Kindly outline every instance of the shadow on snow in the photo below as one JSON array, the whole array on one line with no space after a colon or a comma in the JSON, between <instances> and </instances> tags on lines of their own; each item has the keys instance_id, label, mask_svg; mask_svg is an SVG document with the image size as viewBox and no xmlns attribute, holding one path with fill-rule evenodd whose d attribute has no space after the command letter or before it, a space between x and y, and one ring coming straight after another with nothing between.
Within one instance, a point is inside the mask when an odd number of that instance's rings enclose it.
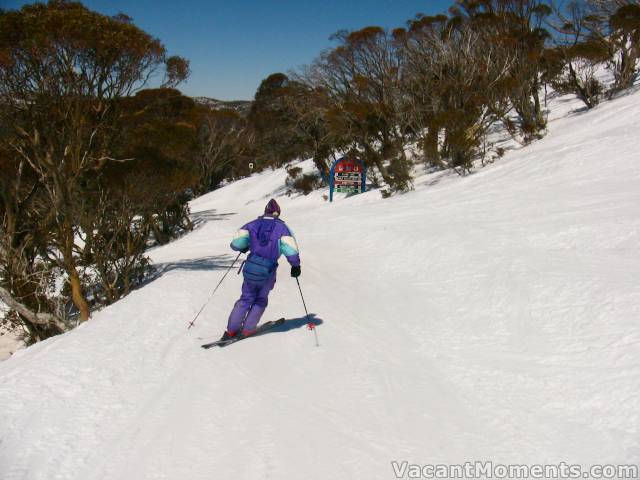
<instances>
[{"instance_id":1,"label":"shadow on snow","mask_svg":"<svg viewBox=\"0 0 640 480\"><path fill-rule=\"evenodd\" d=\"M217 209L210 209L196 212L190 214L190 218L192 222L195 229L201 226L210 221L217 221L222 220L237 214L235 213L217 213Z\"/></svg>"},{"instance_id":2,"label":"shadow on snow","mask_svg":"<svg viewBox=\"0 0 640 480\"><path fill-rule=\"evenodd\" d=\"M303 327L306 327L307 323L312 323L316 326L322 325L325 322L314 313L310 313L308 317L305 316L297 318L291 319L286 319L283 324L272 328L262 333L257 334L254 336L259 336L266 335L274 333L282 333L286 332Z\"/></svg>"},{"instance_id":3,"label":"shadow on snow","mask_svg":"<svg viewBox=\"0 0 640 480\"><path fill-rule=\"evenodd\" d=\"M190 271L200 271L219 270L223 271L229 268L235 258L233 255L223 254L225 255L215 255L191 259L179 260L174 262L156 263L152 265L152 271L141 285L145 285L156 280L166 273L177 270ZM240 264L236 262L236 268Z\"/></svg>"}]
</instances>

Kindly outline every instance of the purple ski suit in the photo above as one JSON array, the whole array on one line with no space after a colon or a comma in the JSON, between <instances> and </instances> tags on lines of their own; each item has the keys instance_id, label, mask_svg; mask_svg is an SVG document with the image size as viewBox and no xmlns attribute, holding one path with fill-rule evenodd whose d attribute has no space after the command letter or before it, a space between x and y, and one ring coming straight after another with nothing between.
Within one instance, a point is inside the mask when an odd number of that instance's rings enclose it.
<instances>
[{"instance_id":1,"label":"purple ski suit","mask_svg":"<svg viewBox=\"0 0 640 480\"><path fill-rule=\"evenodd\" d=\"M227 331L231 336L241 330L245 333L253 332L266 308L268 303L268 296L276 281L277 260L282 253L292 266L299 266L300 262L298 246L293 234L283 221L272 216L264 215L245 225L239 230L231 243L231 248L236 251L247 249L251 251L247 261L251 261L252 257L256 256L272 261L274 265L273 271L264 282L256 283L247 280L246 273L242 288L241 298L235 303L228 320Z\"/></svg>"}]
</instances>

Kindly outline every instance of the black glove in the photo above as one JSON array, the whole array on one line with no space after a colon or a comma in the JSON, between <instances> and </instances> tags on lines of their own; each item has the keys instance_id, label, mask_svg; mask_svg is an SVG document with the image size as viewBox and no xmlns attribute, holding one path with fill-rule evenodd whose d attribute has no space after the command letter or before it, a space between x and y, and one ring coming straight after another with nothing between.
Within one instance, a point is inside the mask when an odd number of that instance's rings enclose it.
<instances>
[{"instance_id":1,"label":"black glove","mask_svg":"<svg viewBox=\"0 0 640 480\"><path fill-rule=\"evenodd\" d=\"M296 278L300 276L301 272L301 267L299 266L292 266L291 269L291 277L292 277Z\"/></svg>"},{"instance_id":2,"label":"black glove","mask_svg":"<svg viewBox=\"0 0 640 480\"><path fill-rule=\"evenodd\" d=\"M239 251L244 254L245 254L249 251L249 247L242 249Z\"/></svg>"}]
</instances>

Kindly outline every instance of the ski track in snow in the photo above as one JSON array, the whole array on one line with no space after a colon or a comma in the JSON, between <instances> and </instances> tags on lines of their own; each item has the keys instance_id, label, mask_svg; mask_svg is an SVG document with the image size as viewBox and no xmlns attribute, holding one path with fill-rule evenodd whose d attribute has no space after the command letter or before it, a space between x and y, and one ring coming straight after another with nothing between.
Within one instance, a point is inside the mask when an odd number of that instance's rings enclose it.
<instances>
[{"instance_id":1,"label":"ski track in snow","mask_svg":"<svg viewBox=\"0 0 640 480\"><path fill-rule=\"evenodd\" d=\"M640 212L640 164L636 147L640 122L640 93L605 103L590 113L568 113L578 102L555 101L549 136L465 178L440 173L416 178L416 191L381 201L376 191L327 204L318 191L306 197L279 197L284 217L300 242L303 274L300 280L310 311L318 318L319 349L304 326L302 302L284 259L264 320L286 316L297 327L247 340L224 349L202 350L199 345L222 334L242 279L233 271L190 331L185 329L234 257L227 244L236 228L258 215L271 194L283 191L285 170L265 172L227 186L191 202L198 228L192 233L150 253L160 272L159 277L71 332L20 351L0 365L0 477L4 480L285 479L394 479L391 460L427 464L488 460L498 463L578 463L583 464L640 463Z\"/></svg>"}]
</instances>

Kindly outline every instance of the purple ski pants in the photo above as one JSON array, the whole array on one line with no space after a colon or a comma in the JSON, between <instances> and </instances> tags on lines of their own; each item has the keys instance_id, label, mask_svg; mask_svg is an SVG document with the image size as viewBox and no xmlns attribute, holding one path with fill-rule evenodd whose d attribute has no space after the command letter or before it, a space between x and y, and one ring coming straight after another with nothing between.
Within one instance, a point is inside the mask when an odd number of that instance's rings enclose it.
<instances>
[{"instance_id":1,"label":"purple ski pants","mask_svg":"<svg viewBox=\"0 0 640 480\"><path fill-rule=\"evenodd\" d=\"M241 329L246 332L254 331L268 304L268 295L275 285L276 279L275 271L271 278L263 285L257 285L244 281L242 287L241 296L234 306L231 312L228 320L227 331L230 333L236 333Z\"/></svg>"}]
</instances>

